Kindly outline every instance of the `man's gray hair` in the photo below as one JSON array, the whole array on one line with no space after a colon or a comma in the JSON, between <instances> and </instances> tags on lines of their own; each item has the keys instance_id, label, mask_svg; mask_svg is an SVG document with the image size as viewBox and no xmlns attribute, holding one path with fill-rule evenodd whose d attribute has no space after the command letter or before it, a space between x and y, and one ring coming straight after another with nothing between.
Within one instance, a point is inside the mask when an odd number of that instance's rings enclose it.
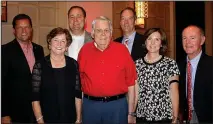
<instances>
[{"instance_id":1,"label":"man's gray hair","mask_svg":"<svg viewBox=\"0 0 213 124\"><path fill-rule=\"evenodd\" d=\"M97 18L93 20L92 23L92 33L94 33L95 27L95 25L98 20L107 21L109 25L110 31L111 35L112 34L112 30L113 30L111 21L110 20L110 19L104 16L98 16L100 17L95 17Z\"/></svg>"}]
</instances>

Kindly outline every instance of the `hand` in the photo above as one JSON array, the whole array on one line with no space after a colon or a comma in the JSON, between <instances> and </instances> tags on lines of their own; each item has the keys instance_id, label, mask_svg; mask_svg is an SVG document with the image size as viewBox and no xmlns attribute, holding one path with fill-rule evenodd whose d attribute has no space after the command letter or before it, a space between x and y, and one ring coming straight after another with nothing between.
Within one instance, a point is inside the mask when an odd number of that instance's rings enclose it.
<instances>
[{"instance_id":1,"label":"hand","mask_svg":"<svg viewBox=\"0 0 213 124\"><path fill-rule=\"evenodd\" d=\"M80 120L76 120L75 124L81 124L83 122Z\"/></svg>"},{"instance_id":2,"label":"hand","mask_svg":"<svg viewBox=\"0 0 213 124\"><path fill-rule=\"evenodd\" d=\"M176 120L172 120L172 124L177 124L178 122L177 118Z\"/></svg>"},{"instance_id":3,"label":"hand","mask_svg":"<svg viewBox=\"0 0 213 124\"><path fill-rule=\"evenodd\" d=\"M2 124L6 124L11 123L11 119L10 116L4 116L6 117L2 117L1 120Z\"/></svg>"},{"instance_id":4,"label":"hand","mask_svg":"<svg viewBox=\"0 0 213 124\"><path fill-rule=\"evenodd\" d=\"M44 120L42 119L38 121L37 120L37 124L44 124Z\"/></svg>"},{"instance_id":5,"label":"hand","mask_svg":"<svg viewBox=\"0 0 213 124\"><path fill-rule=\"evenodd\" d=\"M129 115L128 116L128 124L132 124L136 123L136 117Z\"/></svg>"},{"instance_id":6,"label":"hand","mask_svg":"<svg viewBox=\"0 0 213 124\"><path fill-rule=\"evenodd\" d=\"M172 124L176 124L180 122L179 121L178 117L173 117L172 122Z\"/></svg>"}]
</instances>

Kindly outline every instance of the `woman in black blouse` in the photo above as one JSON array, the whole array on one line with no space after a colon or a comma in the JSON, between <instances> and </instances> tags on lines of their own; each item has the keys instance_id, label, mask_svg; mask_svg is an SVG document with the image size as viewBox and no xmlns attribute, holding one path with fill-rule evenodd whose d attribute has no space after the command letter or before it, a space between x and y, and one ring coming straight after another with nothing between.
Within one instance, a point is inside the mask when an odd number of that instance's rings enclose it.
<instances>
[{"instance_id":1,"label":"woman in black blouse","mask_svg":"<svg viewBox=\"0 0 213 124\"><path fill-rule=\"evenodd\" d=\"M178 67L175 61L168 57L164 56L167 47L168 41L167 43L166 33L162 29L158 28L151 28L146 31L144 35L146 38L145 43L147 52L145 57L136 60L136 69L138 74L138 78L136 86L136 100L135 102L137 106L136 112L137 118L137 122L156 123L177 123L178 112L179 104L179 94L178 89L179 71Z\"/></svg>"},{"instance_id":2,"label":"woman in black blouse","mask_svg":"<svg viewBox=\"0 0 213 124\"><path fill-rule=\"evenodd\" d=\"M65 52L68 48L72 41L72 38L68 30L59 27L54 29L47 35L47 39L48 47L50 51L50 54L40 61L36 62L36 63L32 72L32 105L36 119L38 123L79 123L81 120L81 109L82 99L81 101L82 95L81 86L78 68L78 63L74 59L69 57L65 55Z\"/></svg>"}]
</instances>

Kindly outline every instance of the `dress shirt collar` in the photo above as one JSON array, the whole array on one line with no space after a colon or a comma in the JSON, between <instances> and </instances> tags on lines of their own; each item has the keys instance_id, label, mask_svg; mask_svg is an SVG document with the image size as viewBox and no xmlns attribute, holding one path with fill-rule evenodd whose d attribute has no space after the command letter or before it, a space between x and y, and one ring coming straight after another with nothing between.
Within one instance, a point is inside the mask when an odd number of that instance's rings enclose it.
<instances>
[{"instance_id":1,"label":"dress shirt collar","mask_svg":"<svg viewBox=\"0 0 213 124\"><path fill-rule=\"evenodd\" d=\"M33 48L31 41L30 41L27 43L23 43L17 40L20 45L22 49L28 49L26 50L31 49Z\"/></svg>"},{"instance_id":2,"label":"dress shirt collar","mask_svg":"<svg viewBox=\"0 0 213 124\"><path fill-rule=\"evenodd\" d=\"M122 44L124 42L126 38L128 38L129 39L128 44L133 43L135 37L136 31L134 31L130 36L126 37L125 35L123 38Z\"/></svg>"},{"instance_id":3,"label":"dress shirt collar","mask_svg":"<svg viewBox=\"0 0 213 124\"><path fill-rule=\"evenodd\" d=\"M199 54L194 58L190 60L189 59L187 55L187 61L190 61L192 68L198 67L197 66L197 65L199 61L202 54L202 49Z\"/></svg>"},{"instance_id":4,"label":"dress shirt collar","mask_svg":"<svg viewBox=\"0 0 213 124\"><path fill-rule=\"evenodd\" d=\"M85 35L85 29L84 32L80 35L74 35L70 30L70 33L72 37L72 38L77 37L84 37Z\"/></svg>"},{"instance_id":5,"label":"dress shirt collar","mask_svg":"<svg viewBox=\"0 0 213 124\"><path fill-rule=\"evenodd\" d=\"M94 43L93 43L95 47L96 48L99 50L103 52L104 50L102 50L98 49L97 47L97 43L94 41ZM111 39L106 49L105 50L107 49L109 48L112 43Z\"/></svg>"}]
</instances>

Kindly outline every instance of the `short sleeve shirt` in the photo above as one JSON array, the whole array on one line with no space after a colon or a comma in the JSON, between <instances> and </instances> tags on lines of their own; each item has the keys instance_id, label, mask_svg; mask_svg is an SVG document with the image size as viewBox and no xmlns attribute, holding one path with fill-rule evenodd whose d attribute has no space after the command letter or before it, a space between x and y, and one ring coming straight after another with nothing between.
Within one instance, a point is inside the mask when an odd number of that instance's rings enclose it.
<instances>
[{"instance_id":1,"label":"short sleeve shirt","mask_svg":"<svg viewBox=\"0 0 213 124\"><path fill-rule=\"evenodd\" d=\"M163 56L160 60L156 62L151 64L144 61L144 58L139 58L141 59L136 60L136 70L138 74L139 96L138 101L138 105L136 113L137 113L137 117L142 117L146 119L146 120L155 121L163 120L168 119L172 119L172 107L169 89L170 84L169 83L169 78L173 76L181 74L180 73L178 67L176 63L173 59Z\"/></svg>"},{"instance_id":2,"label":"short sleeve shirt","mask_svg":"<svg viewBox=\"0 0 213 124\"><path fill-rule=\"evenodd\" d=\"M135 63L134 63L128 50L123 44L112 41L110 41L110 43L108 47L103 51L101 51L95 47L94 42L93 40L93 42L89 42L84 45L80 51L78 58L80 74L82 86L82 91L86 94L92 96L99 96L101 97L118 95L119 94L127 93L128 92L128 88L129 86L133 86L135 85L135 81L137 78Z\"/></svg>"}]
</instances>

